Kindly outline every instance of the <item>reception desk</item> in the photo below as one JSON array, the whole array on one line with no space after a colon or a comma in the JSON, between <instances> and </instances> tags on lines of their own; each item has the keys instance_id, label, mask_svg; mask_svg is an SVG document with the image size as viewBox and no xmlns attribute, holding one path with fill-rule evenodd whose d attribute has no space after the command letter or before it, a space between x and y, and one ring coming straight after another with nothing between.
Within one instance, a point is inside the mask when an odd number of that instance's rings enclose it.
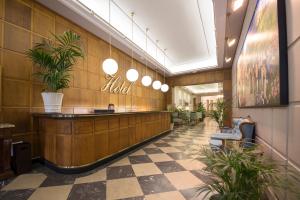
<instances>
[{"instance_id":1,"label":"reception desk","mask_svg":"<svg viewBox=\"0 0 300 200\"><path fill-rule=\"evenodd\" d=\"M40 138L41 150L41 156L47 164L57 169L80 169L90 167L110 158L127 150L135 147L142 143L170 130L170 113L162 111L152 111L150 112L132 112L104 114L45 114L33 114L38 133Z\"/></svg>"}]
</instances>

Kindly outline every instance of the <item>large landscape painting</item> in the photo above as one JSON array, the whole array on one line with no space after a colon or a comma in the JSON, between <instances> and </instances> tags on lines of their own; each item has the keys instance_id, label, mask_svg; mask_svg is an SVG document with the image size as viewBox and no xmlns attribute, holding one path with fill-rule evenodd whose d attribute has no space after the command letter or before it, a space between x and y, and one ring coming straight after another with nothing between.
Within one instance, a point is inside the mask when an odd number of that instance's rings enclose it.
<instances>
[{"instance_id":1,"label":"large landscape painting","mask_svg":"<svg viewBox=\"0 0 300 200\"><path fill-rule=\"evenodd\" d=\"M287 90L287 76L286 48L286 37L285 30L281 30L280 23L278 19L279 6L276 0L259 0L248 31L242 50L238 59L237 68L237 87L238 107L256 107L279 106L287 103L287 91L281 91L283 90Z\"/></svg>"}]
</instances>

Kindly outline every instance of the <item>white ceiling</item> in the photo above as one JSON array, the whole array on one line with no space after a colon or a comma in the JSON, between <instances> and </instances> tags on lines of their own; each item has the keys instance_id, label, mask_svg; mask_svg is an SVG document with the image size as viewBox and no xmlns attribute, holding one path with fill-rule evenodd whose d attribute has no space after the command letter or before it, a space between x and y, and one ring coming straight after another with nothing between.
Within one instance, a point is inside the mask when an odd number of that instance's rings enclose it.
<instances>
[{"instance_id":1,"label":"white ceiling","mask_svg":"<svg viewBox=\"0 0 300 200\"><path fill-rule=\"evenodd\" d=\"M187 1L179 0L118 0L114 0L115 3L127 13L134 12L135 14L134 18L137 24L144 28L149 27L150 31L149 34L151 39L159 40L159 45L162 49L167 48L167 54L170 61L170 66L167 66L170 71L175 73L186 69L180 69L180 65L193 63L210 59L216 59L216 49L213 5L211 0L202 1L200 0L191 0ZM208 67L206 66L192 66L195 67Z\"/></svg>"},{"instance_id":2,"label":"white ceiling","mask_svg":"<svg viewBox=\"0 0 300 200\"><path fill-rule=\"evenodd\" d=\"M111 24L108 23L109 0L58 0L54 1L44 0L37 0L39 2L105 40L108 41L108 33L111 33L113 38L112 44L126 53L130 54L132 45L134 52L134 58L145 64L145 51L150 68L159 68L161 73L166 70L166 75L171 76L177 74L196 72L211 68L223 67L228 67L229 63L224 64L224 57L235 53L235 48L228 49L225 44L226 35L233 35L232 30L230 34L227 33L226 13L229 11L228 4L231 5L232 0L125 0L112 0L111 15ZM134 39L131 41L131 26L130 15L131 11L135 13L134 19L135 23L134 28ZM145 46L145 36L144 32L147 26L150 29L149 34L148 45L147 52ZM230 18L241 22L241 14L243 9ZM166 69L164 65L163 49L167 48ZM156 56L155 40L159 40L159 47L157 56ZM233 24L233 30L239 30L241 29Z\"/></svg>"},{"instance_id":3,"label":"white ceiling","mask_svg":"<svg viewBox=\"0 0 300 200\"><path fill-rule=\"evenodd\" d=\"M222 83L213 83L209 84L193 85L188 86L184 86L184 88L185 88L189 91L194 94L213 93L217 93L222 91L223 90L223 86Z\"/></svg>"}]
</instances>

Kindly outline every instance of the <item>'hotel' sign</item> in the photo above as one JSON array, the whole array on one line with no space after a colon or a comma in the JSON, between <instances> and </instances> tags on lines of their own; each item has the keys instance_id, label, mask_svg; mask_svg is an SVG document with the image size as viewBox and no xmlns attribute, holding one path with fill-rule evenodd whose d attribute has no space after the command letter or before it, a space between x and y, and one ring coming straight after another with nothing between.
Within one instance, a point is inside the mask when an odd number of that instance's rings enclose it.
<instances>
[{"instance_id":1,"label":"'hotel' sign","mask_svg":"<svg viewBox=\"0 0 300 200\"><path fill-rule=\"evenodd\" d=\"M130 92L131 86L135 83L133 82L132 82L127 85L126 86L126 82L119 76L111 75L106 75L106 83L104 85L101 89L101 91L107 91L111 93L119 94L123 94L126 95Z\"/></svg>"}]
</instances>

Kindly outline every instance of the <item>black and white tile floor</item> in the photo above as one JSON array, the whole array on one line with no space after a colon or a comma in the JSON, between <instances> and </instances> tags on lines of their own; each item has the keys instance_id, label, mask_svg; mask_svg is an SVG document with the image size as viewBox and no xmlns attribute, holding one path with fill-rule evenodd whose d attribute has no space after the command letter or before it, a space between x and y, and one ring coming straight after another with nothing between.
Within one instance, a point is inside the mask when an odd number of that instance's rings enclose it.
<instances>
[{"instance_id":1,"label":"black and white tile floor","mask_svg":"<svg viewBox=\"0 0 300 200\"><path fill-rule=\"evenodd\" d=\"M110 200L117 199L140 200L140 199L153 200L173 200L196 199L204 199L197 194L197 187L204 184L207 180L206 175L200 170L205 166L199 160L194 158L194 153L199 153L199 149L203 145L208 144L209 135L216 131L216 125L211 121L208 120L195 126L185 126L179 127L166 136L146 145L139 149L124 156L118 160L109 164L85 173L69 175L59 174L41 165L36 165L32 173L21 175L12 180L0 190L0 200L22 200L26 199L33 200L98 200L106 199Z\"/></svg>"}]
</instances>

